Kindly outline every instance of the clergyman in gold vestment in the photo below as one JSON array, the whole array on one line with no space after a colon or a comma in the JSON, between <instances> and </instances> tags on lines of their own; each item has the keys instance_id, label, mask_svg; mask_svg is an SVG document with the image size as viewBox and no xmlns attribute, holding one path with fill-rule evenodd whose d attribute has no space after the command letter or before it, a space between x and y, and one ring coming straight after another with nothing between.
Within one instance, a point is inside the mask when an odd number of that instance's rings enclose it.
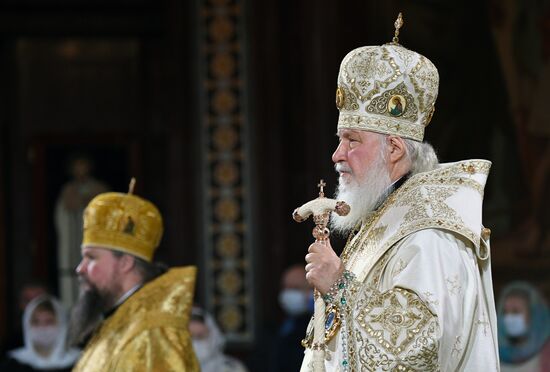
<instances>
[{"instance_id":1,"label":"clergyman in gold vestment","mask_svg":"<svg viewBox=\"0 0 550 372\"><path fill-rule=\"evenodd\" d=\"M161 239L163 227L161 214L153 204L130 193L126 194L118 193L108 193L100 194L90 202L84 213L84 231L82 247L82 260L76 270L81 282L80 297L71 314L71 339L74 344L88 340L84 351L73 371L184 371L199 371L188 330L188 322L192 305L196 271L194 267L175 268L167 271L151 262L153 254Z\"/></svg>"}]
</instances>

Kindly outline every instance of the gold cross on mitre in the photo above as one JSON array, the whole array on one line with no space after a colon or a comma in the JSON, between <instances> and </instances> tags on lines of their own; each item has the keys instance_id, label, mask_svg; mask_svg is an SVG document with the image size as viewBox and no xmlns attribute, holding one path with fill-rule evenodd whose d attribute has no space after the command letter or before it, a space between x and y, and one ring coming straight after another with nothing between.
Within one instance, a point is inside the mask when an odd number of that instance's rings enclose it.
<instances>
[{"instance_id":1,"label":"gold cross on mitre","mask_svg":"<svg viewBox=\"0 0 550 372\"><path fill-rule=\"evenodd\" d=\"M399 37L398 39L400 29L403 25L404 23L402 15L402 13L400 12L395 22L394 23L395 29L395 33L393 38L392 43L396 45L399 45Z\"/></svg>"},{"instance_id":2,"label":"gold cross on mitre","mask_svg":"<svg viewBox=\"0 0 550 372\"><path fill-rule=\"evenodd\" d=\"M324 188L326 185L326 184L322 178L317 186L320 189L319 196L321 198L325 197L324 196Z\"/></svg>"},{"instance_id":3,"label":"gold cross on mitre","mask_svg":"<svg viewBox=\"0 0 550 372\"><path fill-rule=\"evenodd\" d=\"M128 194L132 194L134 193L134 189L135 187L136 181L135 177L132 177L130 181L129 187Z\"/></svg>"}]
</instances>

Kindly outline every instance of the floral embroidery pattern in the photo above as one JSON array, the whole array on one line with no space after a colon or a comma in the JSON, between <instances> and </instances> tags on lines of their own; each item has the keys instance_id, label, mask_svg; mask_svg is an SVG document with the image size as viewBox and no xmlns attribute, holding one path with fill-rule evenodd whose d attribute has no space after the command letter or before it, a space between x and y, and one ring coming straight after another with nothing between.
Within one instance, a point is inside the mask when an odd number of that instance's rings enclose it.
<instances>
[{"instance_id":1,"label":"floral embroidery pattern","mask_svg":"<svg viewBox=\"0 0 550 372\"><path fill-rule=\"evenodd\" d=\"M360 310L357 316L357 320L370 336L374 339L386 350L395 355L401 354L414 340L419 332L427 327L428 323L434 319L434 316L415 293L399 288L394 289L381 293L375 293L365 307Z\"/></svg>"},{"instance_id":2,"label":"floral embroidery pattern","mask_svg":"<svg viewBox=\"0 0 550 372\"><path fill-rule=\"evenodd\" d=\"M448 291L452 295L458 296L461 292L462 291L462 287L460 283L458 275L454 275L453 277L449 277L446 279Z\"/></svg>"}]
</instances>

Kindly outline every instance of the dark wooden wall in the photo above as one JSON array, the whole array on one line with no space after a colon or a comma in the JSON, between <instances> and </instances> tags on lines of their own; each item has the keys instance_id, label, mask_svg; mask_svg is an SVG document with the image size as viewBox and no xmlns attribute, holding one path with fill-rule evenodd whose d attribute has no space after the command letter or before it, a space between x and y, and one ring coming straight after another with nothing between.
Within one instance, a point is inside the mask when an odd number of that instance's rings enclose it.
<instances>
[{"instance_id":1,"label":"dark wooden wall","mask_svg":"<svg viewBox=\"0 0 550 372\"><path fill-rule=\"evenodd\" d=\"M138 192L155 202L165 214L166 234L158 258L171 264L197 263L201 246L200 224L201 176L198 110L200 88L197 81L199 45L197 31L200 1L114 1L13 1L0 4L0 178L0 269L0 301L0 322L14 321L10 305L20 284L32 274L49 278L49 272L36 261L36 232L47 211L35 178L40 179L35 150L62 143L94 142L118 145L124 153L125 174L139 173ZM252 177L251 201L256 219L255 274L258 285L258 325L277 321L281 314L275 303L282 271L292 263L301 262L311 238L309 225L293 223L290 212L298 205L316 196L318 179L325 178L331 194L337 181L330 158L336 144L337 111L333 102L339 64L344 55L357 46L388 43L393 35L393 23L398 12L403 10L406 23L401 33L402 44L429 57L440 70L441 85L434 118L427 130L427 140L434 144L443 162L471 158L489 158L495 162L486 193L485 219L497 236L507 234L522 215L520 205L530 198L522 180L515 126L511 116L501 64L493 39L489 5L482 1L453 2L430 0L409 1L385 0L342 2L249 0L243 3L247 32L241 36L247 63L247 80ZM67 105L61 111L40 105L41 99L25 96L38 91L25 91L16 47L21 40L56 44L72 38L82 43L101 39L111 46L120 41L135 43L137 51L129 57L134 64L119 94L105 92L121 100L94 113L93 105L101 101L99 92L80 91L83 98L74 103L81 109L73 112ZM529 278L531 266L539 265L534 278L539 283L546 280L543 273L550 265L525 260L519 268L510 271L510 260L495 268L497 288L512 278ZM67 79L54 89L61 97L71 80L54 60L47 60L35 83L44 88L56 74ZM104 61L122 54L106 53ZM111 90L121 89L113 77ZM21 102L29 102L21 113ZM48 247L39 251L48 256ZM341 250L341 239L334 244ZM102 65L99 57L95 69ZM61 116L48 118L53 112ZM492 249L499 256L498 246Z\"/></svg>"},{"instance_id":2,"label":"dark wooden wall","mask_svg":"<svg viewBox=\"0 0 550 372\"><path fill-rule=\"evenodd\" d=\"M197 184L192 180L199 166L192 160L196 154L194 105L196 97L194 32L195 6L193 2L169 1L73 1L7 1L0 3L0 82L1 173L0 258L0 309L2 340L6 323L17 327L14 299L20 286L31 278L48 282L55 290L55 233L52 214L60 183L67 181L66 162L72 153L86 151L100 157L100 165L109 165L110 170L95 167L95 175L109 183L113 190L125 192L130 176L137 176L137 193L153 201L162 210L165 220L165 235L156 259L175 265L195 263L195 255L199 245L198 223L191 212L200 207L196 202Z\"/></svg>"}]
</instances>

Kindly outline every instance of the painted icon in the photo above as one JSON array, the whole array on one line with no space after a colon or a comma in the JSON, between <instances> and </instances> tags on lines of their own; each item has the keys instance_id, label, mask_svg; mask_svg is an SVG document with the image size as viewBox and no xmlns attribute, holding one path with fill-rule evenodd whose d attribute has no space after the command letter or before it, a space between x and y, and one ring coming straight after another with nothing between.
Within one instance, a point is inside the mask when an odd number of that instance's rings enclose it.
<instances>
[{"instance_id":1,"label":"painted icon","mask_svg":"<svg viewBox=\"0 0 550 372\"><path fill-rule=\"evenodd\" d=\"M406 101L404 97L400 95L394 95L389 99L388 104L388 111L391 115L396 117L400 116L404 113L406 105Z\"/></svg>"},{"instance_id":2,"label":"painted icon","mask_svg":"<svg viewBox=\"0 0 550 372\"><path fill-rule=\"evenodd\" d=\"M127 234L134 235L135 225L135 224L131 216L127 216L127 222L123 230L123 232Z\"/></svg>"}]
</instances>

